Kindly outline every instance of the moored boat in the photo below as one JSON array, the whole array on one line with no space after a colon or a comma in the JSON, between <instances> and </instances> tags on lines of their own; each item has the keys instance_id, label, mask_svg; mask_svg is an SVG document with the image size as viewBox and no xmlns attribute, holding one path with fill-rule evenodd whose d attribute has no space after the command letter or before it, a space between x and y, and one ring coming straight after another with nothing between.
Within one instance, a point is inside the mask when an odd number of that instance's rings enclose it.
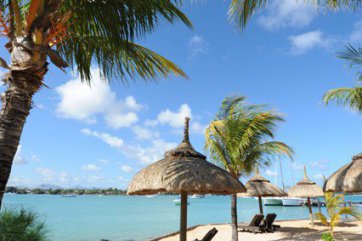
<instances>
[{"instance_id":1,"label":"moored boat","mask_svg":"<svg viewBox=\"0 0 362 241\"><path fill-rule=\"evenodd\" d=\"M282 198L283 207L284 206L301 206L304 202L304 200L300 198L293 198L289 197L291 198Z\"/></svg>"},{"instance_id":2,"label":"moored boat","mask_svg":"<svg viewBox=\"0 0 362 241\"><path fill-rule=\"evenodd\" d=\"M267 197L263 199L265 207L266 206L283 206L282 198L278 197Z\"/></svg>"}]
</instances>

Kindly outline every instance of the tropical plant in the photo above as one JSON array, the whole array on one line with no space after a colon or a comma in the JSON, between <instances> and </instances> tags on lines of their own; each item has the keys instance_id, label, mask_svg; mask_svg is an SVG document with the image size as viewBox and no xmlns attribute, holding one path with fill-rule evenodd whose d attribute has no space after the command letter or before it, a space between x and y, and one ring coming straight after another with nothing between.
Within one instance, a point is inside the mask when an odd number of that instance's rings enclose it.
<instances>
[{"instance_id":1,"label":"tropical plant","mask_svg":"<svg viewBox=\"0 0 362 241\"><path fill-rule=\"evenodd\" d=\"M234 22L238 27L244 29L252 16L257 13L264 9L269 1L267 0L232 0L232 1L229 7L229 16L230 20ZM301 2L305 4L309 4L314 5L318 8L323 9L327 9L336 10L342 8L347 8L355 10L360 8L362 5L362 0L324 0L312 1L314 0L307 1L303 1L293 0L296 2Z\"/></svg>"},{"instance_id":2,"label":"tropical plant","mask_svg":"<svg viewBox=\"0 0 362 241\"><path fill-rule=\"evenodd\" d=\"M48 70L48 57L53 64L64 71L68 65L79 73L82 80L91 84L91 66L97 63L102 77L106 80L117 79L125 83L138 77L143 80L154 80L160 77L167 77L171 74L178 76L186 77L185 73L175 64L149 49L137 44L135 40L146 36L157 28L162 19L172 23L177 20L181 20L186 26L191 27L190 20L178 9L182 1L176 0L132 0L110 1L70 0L0 0L0 24L1 36L8 38L8 42L5 46L11 56L9 65L4 59L0 57L0 66L9 70L3 80L7 87L6 91L1 95L2 105L0 113L0 208L4 191L10 174L14 156L17 150L24 124L32 106L32 97L45 85L44 78Z\"/></svg>"},{"instance_id":3,"label":"tropical plant","mask_svg":"<svg viewBox=\"0 0 362 241\"><path fill-rule=\"evenodd\" d=\"M352 110L355 110L362 114L362 88L358 85L362 83L362 72L358 70L357 75L357 86L348 88L349 87L338 88L330 90L323 95L323 101L326 105L333 101L337 103L337 105L342 105ZM362 68L362 48L355 48L349 44L344 51L337 56L349 62L350 66L356 66Z\"/></svg>"},{"instance_id":4,"label":"tropical plant","mask_svg":"<svg viewBox=\"0 0 362 241\"><path fill-rule=\"evenodd\" d=\"M48 232L44 223L33 213L25 210L17 211L7 209L0 212L0 241L48 241Z\"/></svg>"},{"instance_id":5,"label":"tropical plant","mask_svg":"<svg viewBox=\"0 0 362 241\"><path fill-rule=\"evenodd\" d=\"M327 212L328 217L323 214L320 212L315 214L315 217L320 220L322 224L328 227L330 236L332 237L332 240L334 240L334 227L340 222L342 215L350 215L358 219L359 220L361 220L361 215L357 210L355 207L348 206L341 206L344 202L344 195L340 194L336 195L335 196L333 192L326 192L325 195L326 206ZM325 234L326 238L329 236ZM328 222L328 218L329 216L329 220Z\"/></svg>"},{"instance_id":6,"label":"tropical plant","mask_svg":"<svg viewBox=\"0 0 362 241\"><path fill-rule=\"evenodd\" d=\"M216 116L215 120L211 122L206 131L206 142L205 147L211 159L220 164L235 178L239 178L243 175L247 176L252 173L256 166L268 166L277 158L281 156L287 156L292 157L293 151L289 146L282 142L274 141L269 140L274 138L274 133L277 123L284 121L282 115L274 111L266 111L265 106L255 105L250 105L245 103L245 97L229 97L225 98L219 111ZM231 198L232 239L233 241L238 240L237 227L237 197L234 193Z\"/></svg>"}]
</instances>

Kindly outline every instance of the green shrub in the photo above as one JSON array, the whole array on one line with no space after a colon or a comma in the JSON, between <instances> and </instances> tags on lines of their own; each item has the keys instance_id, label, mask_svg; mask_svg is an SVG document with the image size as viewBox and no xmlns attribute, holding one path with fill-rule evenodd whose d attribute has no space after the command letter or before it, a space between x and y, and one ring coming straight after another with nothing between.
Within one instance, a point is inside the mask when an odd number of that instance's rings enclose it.
<instances>
[{"instance_id":1,"label":"green shrub","mask_svg":"<svg viewBox=\"0 0 362 241\"><path fill-rule=\"evenodd\" d=\"M334 241L334 239L332 235L330 234L332 233L322 233L322 236L321 237L323 241Z\"/></svg>"},{"instance_id":2,"label":"green shrub","mask_svg":"<svg viewBox=\"0 0 362 241\"><path fill-rule=\"evenodd\" d=\"M37 215L29 211L23 210L19 211L9 210L7 209L0 212L0 241L47 241L49 240L47 236L48 232L45 226L44 222L40 221Z\"/></svg>"}]
</instances>

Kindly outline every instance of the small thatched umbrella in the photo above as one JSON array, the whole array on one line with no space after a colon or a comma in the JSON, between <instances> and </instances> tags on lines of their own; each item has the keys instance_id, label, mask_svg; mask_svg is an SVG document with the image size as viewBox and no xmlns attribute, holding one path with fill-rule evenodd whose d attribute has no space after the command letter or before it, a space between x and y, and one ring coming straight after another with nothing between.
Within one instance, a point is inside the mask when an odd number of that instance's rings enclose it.
<instances>
[{"instance_id":1,"label":"small thatched umbrella","mask_svg":"<svg viewBox=\"0 0 362 241\"><path fill-rule=\"evenodd\" d=\"M334 192L353 193L362 193L362 153L359 154L352 157L352 162L349 163L340 168L327 179L324 185L324 191L326 192L330 191Z\"/></svg>"},{"instance_id":2,"label":"small thatched umbrella","mask_svg":"<svg viewBox=\"0 0 362 241\"><path fill-rule=\"evenodd\" d=\"M129 185L128 190L128 194L133 195L139 195L156 194L161 192L168 193L181 194L180 241L186 241L187 215L187 194L231 194L247 191L242 183L233 177L226 171L214 165L207 161L205 156L195 151L189 141L188 127L189 125L189 118L186 118L185 123L184 138L181 144L176 148L165 153L164 159L156 162L143 169L134 176Z\"/></svg>"},{"instance_id":3,"label":"small thatched umbrella","mask_svg":"<svg viewBox=\"0 0 362 241\"><path fill-rule=\"evenodd\" d=\"M309 210L310 215L311 225L314 225L313 214L310 199L312 197L320 197L324 195L324 193L321 187L317 185L307 177L306 167L304 165L304 178L294 186L289 189L288 192L288 196L296 197L307 198L307 202Z\"/></svg>"},{"instance_id":4,"label":"small thatched umbrella","mask_svg":"<svg viewBox=\"0 0 362 241\"><path fill-rule=\"evenodd\" d=\"M281 189L277 187L277 186L270 183L271 182L259 174L259 170L257 169L256 168L255 174L245 185L247 192L240 195L241 196L258 197L260 214L263 214L262 197L278 197L287 196L288 194Z\"/></svg>"}]
</instances>

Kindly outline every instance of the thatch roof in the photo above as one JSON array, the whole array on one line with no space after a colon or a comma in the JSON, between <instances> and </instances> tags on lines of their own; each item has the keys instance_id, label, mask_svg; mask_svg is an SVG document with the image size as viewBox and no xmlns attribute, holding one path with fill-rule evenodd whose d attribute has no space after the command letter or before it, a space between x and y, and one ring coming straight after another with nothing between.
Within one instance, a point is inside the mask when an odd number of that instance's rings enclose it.
<instances>
[{"instance_id":1,"label":"thatch roof","mask_svg":"<svg viewBox=\"0 0 362 241\"><path fill-rule=\"evenodd\" d=\"M287 196L287 193L282 190L275 185L271 184L269 180L260 175L258 169L255 174L245 185L247 192L245 193L238 194L238 196L253 196L258 197L256 196L267 197L272 197L272 196L276 197Z\"/></svg>"},{"instance_id":2,"label":"thatch roof","mask_svg":"<svg viewBox=\"0 0 362 241\"><path fill-rule=\"evenodd\" d=\"M324 191L342 192L347 193L362 193L362 153L359 154L352 157L352 162L349 163L340 168L327 179L324 185Z\"/></svg>"},{"instance_id":3,"label":"thatch roof","mask_svg":"<svg viewBox=\"0 0 362 241\"><path fill-rule=\"evenodd\" d=\"M195 151L189 141L188 132L188 123L189 119L186 118L184 138L181 144L174 149L165 153L164 159L156 162L143 169L134 176L128 187L128 194L138 195L153 194L164 192L178 194L185 191L189 194L228 194L241 192L245 192L246 190L242 183L233 177L226 171L218 167L207 161L205 156Z\"/></svg>"},{"instance_id":4,"label":"thatch roof","mask_svg":"<svg viewBox=\"0 0 362 241\"><path fill-rule=\"evenodd\" d=\"M304 178L294 186L289 189L288 192L288 196L296 197L300 197L304 198L309 197L319 197L324 195L322 188L308 178L306 170L306 167L304 167Z\"/></svg>"}]
</instances>

